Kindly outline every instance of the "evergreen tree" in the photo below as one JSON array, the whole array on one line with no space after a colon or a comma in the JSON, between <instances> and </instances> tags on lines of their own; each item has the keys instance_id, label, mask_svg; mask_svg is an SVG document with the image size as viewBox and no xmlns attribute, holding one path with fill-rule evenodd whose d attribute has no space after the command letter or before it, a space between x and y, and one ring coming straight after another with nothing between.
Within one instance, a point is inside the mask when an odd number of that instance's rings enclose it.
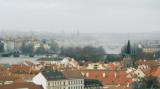
<instances>
[{"instance_id":1,"label":"evergreen tree","mask_svg":"<svg viewBox=\"0 0 160 89\"><path fill-rule=\"evenodd\" d=\"M32 46L35 46L31 43L28 44L24 43L23 42L21 49L22 53L25 55L29 55L31 57L35 56L34 55L34 47Z\"/></svg>"},{"instance_id":2,"label":"evergreen tree","mask_svg":"<svg viewBox=\"0 0 160 89\"><path fill-rule=\"evenodd\" d=\"M0 42L0 53L3 53L4 51L4 44L1 40Z\"/></svg>"},{"instance_id":3,"label":"evergreen tree","mask_svg":"<svg viewBox=\"0 0 160 89\"><path fill-rule=\"evenodd\" d=\"M43 55L47 53L42 43L40 46L40 47L37 48L35 52L35 54L39 55Z\"/></svg>"},{"instance_id":4,"label":"evergreen tree","mask_svg":"<svg viewBox=\"0 0 160 89\"><path fill-rule=\"evenodd\" d=\"M148 77L146 77L139 80L141 81L137 81L132 84L133 89L160 89L160 81L159 83L158 78L150 76Z\"/></svg>"},{"instance_id":5,"label":"evergreen tree","mask_svg":"<svg viewBox=\"0 0 160 89\"><path fill-rule=\"evenodd\" d=\"M86 60L96 62L104 60L105 52L103 48L104 47L98 47L86 46L82 48L78 47L74 47L62 48L61 51L61 55L68 56L68 57L72 57L78 60Z\"/></svg>"},{"instance_id":6,"label":"evergreen tree","mask_svg":"<svg viewBox=\"0 0 160 89\"><path fill-rule=\"evenodd\" d=\"M14 58L15 57L19 57L20 55L20 51L19 50L15 50L13 53Z\"/></svg>"},{"instance_id":7,"label":"evergreen tree","mask_svg":"<svg viewBox=\"0 0 160 89\"><path fill-rule=\"evenodd\" d=\"M57 43L53 40L49 43L50 49L50 51L54 53L57 53L59 49L59 47Z\"/></svg>"},{"instance_id":8,"label":"evergreen tree","mask_svg":"<svg viewBox=\"0 0 160 89\"><path fill-rule=\"evenodd\" d=\"M101 81L93 79L85 79L84 82L85 88L88 89L99 89L104 86L103 85L101 82Z\"/></svg>"}]
</instances>

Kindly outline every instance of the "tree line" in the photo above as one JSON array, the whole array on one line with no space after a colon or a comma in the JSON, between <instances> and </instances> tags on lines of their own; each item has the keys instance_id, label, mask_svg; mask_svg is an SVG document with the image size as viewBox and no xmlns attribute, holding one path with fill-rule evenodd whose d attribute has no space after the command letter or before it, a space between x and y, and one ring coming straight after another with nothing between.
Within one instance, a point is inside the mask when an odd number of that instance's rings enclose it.
<instances>
[{"instance_id":1,"label":"tree line","mask_svg":"<svg viewBox=\"0 0 160 89\"><path fill-rule=\"evenodd\" d=\"M105 60L105 55L106 55L105 51L103 47L95 47L91 46L79 47L59 47L59 46L55 41L51 41L48 43L45 42L47 41L43 41L35 50L35 45L33 43L29 42L28 43L24 42L23 42L21 47L18 49L14 49L14 50L9 52L5 52L4 45L4 43L2 42L0 42L0 50L1 56L7 57L13 55L15 57L19 57L21 55L28 55L30 57L34 57L36 55L44 55L49 56L51 54L56 54L68 57L76 58L74 59L79 60L83 60L96 62L98 61ZM45 44L47 44L49 47L47 50L44 45Z\"/></svg>"},{"instance_id":2,"label":"tree line","mask_svg":"<svg viewBox=\"0 0 160 89\"><path fill-rule=\"evenodd\" d=\"M96 47L90 46L87 46L83 47L73 47L61 48L61 55L62 55L75 58L76 60L80 60L91 61L96 62L104 60L105 58L106 53L105 52L103 48L104 47Z\"/></svg>"}]
</instances>

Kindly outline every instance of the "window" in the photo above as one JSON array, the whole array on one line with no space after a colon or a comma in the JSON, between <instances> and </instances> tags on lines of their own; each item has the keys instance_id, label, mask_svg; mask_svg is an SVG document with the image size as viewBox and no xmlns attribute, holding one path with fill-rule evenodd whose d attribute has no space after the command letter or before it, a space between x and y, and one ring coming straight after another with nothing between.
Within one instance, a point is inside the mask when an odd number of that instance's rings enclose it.
<instances>
[{"instance_id":1,"label":"window","mask_svg":"<svg viewBox=\"0 0 160 89\"><path fill-rule=\"evenodd\" d=\"M50 86L50 82L48 82L48 86Z\"/></svg>"},{"instance_id":2,"label":"window","mask_svg":"<svg viewBox=\"0 0 160 89\"><path fill-rule=\"evenodd\" d=\"M55 86L55 82L52 82L52 86Z\"/></svg>"}]
</instances>

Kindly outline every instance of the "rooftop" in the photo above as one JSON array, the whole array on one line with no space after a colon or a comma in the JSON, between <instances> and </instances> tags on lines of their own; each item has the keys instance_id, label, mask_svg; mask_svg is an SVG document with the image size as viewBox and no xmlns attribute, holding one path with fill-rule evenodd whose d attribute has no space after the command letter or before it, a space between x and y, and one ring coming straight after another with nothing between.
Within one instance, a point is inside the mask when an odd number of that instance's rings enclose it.
<instances>
[{"instance_id":1,"label":"rooftop","mask_svg":"<svg viewBox=\"0 0 160 89\"><path fill-rule=\"evenodd\" d=\"M156 71L152 73L152 76L156 77L160 77L160 67L158 67Z\"/></svg>"},{"instance_id":2,"label":"rooftop","mask_svg":"<svg viewBox=\"0 0 160 89\"><path fill-rule=\"evenodd\" d=\"M129 73L128 75L125 71L122 70L112 71L98 70L100 71L88 70L84 70L86 71L81 71L83 75L85 78L86 79L95 79L101 81L103 85L118 85L118 84L122 85L131 84L132 82L132 77L129 77Z\"/></svg>"},{"instance_id":3,"label":"rooftop","mask_svg":"<svg viewBox=\"0 0 160 89\"><path fill-rule=\"evenodd\" d=\"M83 79L83 77L80 71L75 69L67 69L63 71L64 74L66 78L70 79L71 78Z\"/></svg>"},{"instance_id":4,"label":"rooftop","mask_svg":"<svg viewBox=\"0 0 160 89\"><path fill-rule=\"evenodd\" d=\"M54 80L61 79L65 79L64 74L62 72L56 71L44 71L46 72L42 72L42 73L47 80Z\"/></svg>"},{"instance_id":5,"label":"rooftop","mask_svg":"<svg viewBox=\"0 0 160 89\"><path fill-rule=\"evenodd\" d=\"M36 85L34 83L28 82L18 82L20 83L15 83L9 84L2 86L0 86L0 89L43 89L42 86Z\"/></svg>"}]
</instances>

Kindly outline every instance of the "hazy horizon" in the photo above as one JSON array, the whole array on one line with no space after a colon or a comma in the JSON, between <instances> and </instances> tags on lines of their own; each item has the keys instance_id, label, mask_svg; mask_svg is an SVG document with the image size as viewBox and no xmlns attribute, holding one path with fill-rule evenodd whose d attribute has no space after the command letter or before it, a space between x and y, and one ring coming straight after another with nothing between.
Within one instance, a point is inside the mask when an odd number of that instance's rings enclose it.
<instances>
[{"instance_id":1,"label":"hazy horizon","mask_svg":"<svg viewBox=\"0 0 160 89\"><path fill-rule=\"evenodd\" d=\"M130 33L134 32L135 33L160 31L160 1L158 0L0 0L0 30L11 31L16 30L21 31L23 30L28 31L51 32L74 32L74 31L94 33L98 32L102 32L125 33Z\"/></svg>"}]
</instances>

